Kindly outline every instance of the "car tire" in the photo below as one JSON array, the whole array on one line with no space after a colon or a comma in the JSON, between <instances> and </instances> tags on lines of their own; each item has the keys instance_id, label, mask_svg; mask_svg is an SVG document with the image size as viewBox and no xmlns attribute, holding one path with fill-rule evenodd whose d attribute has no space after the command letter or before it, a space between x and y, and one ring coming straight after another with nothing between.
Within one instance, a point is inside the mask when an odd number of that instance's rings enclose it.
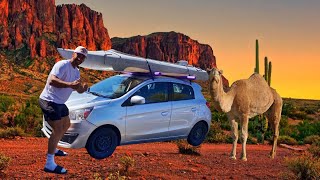
<instances>
[{"instance_id":1,"label":"car tire","mask_svg":"<svg viewBox=\"0 0 320 180\"><path fill-rule=\"evenodd\" d=\"M197 122L191 130L188 136L187 140L189 144L195 146L199 146L205 139L206 135L208 131L208 127L207 127L206 123L202 122Z\"/></svg>"},{"instance_id":2,"label":"car tire","mask_svg":"<svg viewBox=\"0 0 320 180\"><path fill-rule=\"evenodd\" d=\"M104 127L105 128L100 128L93 132L90 136L86 144L86 149L90 156L96 159L103 159L112 155L118 144L118 142L119 138L117 134L112 128L108 128Z\"/></svg>"}]
</instances>

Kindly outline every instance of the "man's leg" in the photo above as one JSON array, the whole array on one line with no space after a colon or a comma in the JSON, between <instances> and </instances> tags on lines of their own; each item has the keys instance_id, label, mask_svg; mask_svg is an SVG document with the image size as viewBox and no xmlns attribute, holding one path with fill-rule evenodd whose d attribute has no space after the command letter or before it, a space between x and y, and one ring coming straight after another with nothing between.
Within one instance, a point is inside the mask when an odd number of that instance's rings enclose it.
<instances>
[{"instance_id":1,"label":"man's leg","mask_svg":"<svg viewBox=\"0 0 320 180\"><path fill-rule=\"evenodd\" d=\"M50 154L54 154L58 143L60 141L64 134L65 133L64 128L64 124L62 120L61 118L61 120L49 121L47 121L52 128L52 134L50 136L48 144L48 153Z\"/></svg>"},{"instance_id":2,"label":"man's leg","mask_svg":"<svg viewBox=\"0 0 320 180\"><path fill-rule=\"evenodd\" d=\"M51 127L52 128L52 132L49 139L48 144L48 148L47 161L45 167L45 169L52 171L57 167L57 165L54 160L54 156L57 145L63 136L65 132L64 129L64 124L62 120L62 119L60 120L51 121L49 120L47 121ZM67 170L63 169L62 168L61 173L67 172L65 171Z\"/></svg>"},{"instance_id":3,"label":"man's leg","mask_svg":"<svg viewBox=\"0 0 320 180\"><path fill-rule=\"evenodd\" d=\"M67 131L70 126L70 120L69 116L64 116L66 117L62 117L62 119L61 119L63 123L63 132L64 130L63 134Z\"/></svg>"},{"instance_id":4,"label":"man's leg","mask_svg":"<svg viewBox=\"0 0 320 180\"><path fill-rule=\"evenodd\" d=\"M63 132L61 138L63 137L63 136L70 126L70 121L69 116L64 116L66 117L62 117L61 119L63 126ZM69 154L57 148L55 150L55 155L58 156L65 156Z\"/></svg>"}]
</instances>

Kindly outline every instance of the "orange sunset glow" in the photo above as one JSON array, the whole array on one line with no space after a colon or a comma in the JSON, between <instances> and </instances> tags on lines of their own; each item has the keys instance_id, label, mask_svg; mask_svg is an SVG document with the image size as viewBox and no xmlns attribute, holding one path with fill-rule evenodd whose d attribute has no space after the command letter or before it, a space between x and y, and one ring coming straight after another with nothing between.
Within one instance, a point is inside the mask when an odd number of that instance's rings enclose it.
<instances>
[{"instance_id":1,"label":"orange sunset glow","mask_svg":"<svg viewBox=\"0 0 320 180\"><path fill-rule=\"evenodd\" d=\"M272 0L266 1L240 0L228 0L224 1L212 0L163 0L159 1L149 0L97 0L93 1L85 0L56 0L56 5L73 3L78 4L84 3L92 9L102 13L105 25L108 30L110 37L129 37L139 35L147 35L154 32L163 32L174 31L182 33L203 44L209 44L212 48L217 60L218 68L222 69L230 84L239 79L246 79L253 73L255 65L255 40L259 39L260 65L260 74L264 74L264 57L267 56L272 63L272 73L271 86L277 90L282 97L305 99L315 99L320 100L320 26L319 22L320 16L320 1L316 0Z\"/></svg>"}]
</instances>

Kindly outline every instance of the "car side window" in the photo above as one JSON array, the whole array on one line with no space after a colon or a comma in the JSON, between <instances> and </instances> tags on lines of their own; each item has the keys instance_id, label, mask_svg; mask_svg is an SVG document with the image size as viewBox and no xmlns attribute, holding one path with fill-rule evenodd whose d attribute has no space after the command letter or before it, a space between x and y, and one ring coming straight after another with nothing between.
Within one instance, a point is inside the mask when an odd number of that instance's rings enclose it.
<instances>
[{"instance_id":1,"label":"car side window","mask_svg":"<svg viewBox=\"0 0 320 180\"><path fill-rule=\"evenodd\" d=\"M146 85L137 91L134 95L138 95L144 97L145 99L145 104L153 103L164 102L168 101L168 83L164 82L157 82L155 83L151 83L147 85Z\"/></svg>"},{"instance_id":2,"label":"car side window","mask_svg":"<svg viewBox=\"0 0 320 180\"><path fill-rule=\"evenodd\" d=\"M177 83L173 83L173 100L175 101L182 100L186 100L193 99L195 98L194 96L194 92L192 87L187 85Z\"/></svg>"}]
</instances>

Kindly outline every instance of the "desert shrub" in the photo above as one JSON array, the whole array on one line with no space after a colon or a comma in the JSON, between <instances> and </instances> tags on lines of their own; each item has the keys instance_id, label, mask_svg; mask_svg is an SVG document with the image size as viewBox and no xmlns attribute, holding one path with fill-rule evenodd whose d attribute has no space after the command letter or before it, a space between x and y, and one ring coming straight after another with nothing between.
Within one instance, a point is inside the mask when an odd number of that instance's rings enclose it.
<instances>
[{"instance_id":1,"label":"desert shrub","mask_svg":"<svg viewBox=\"0 0 320 180\"><path fill-rule=\"evenodd\" d=\"M209 132L208 133L205 141L211 143L224 143L226 142L228 137L223 131L220 126L220 123L216 122L212 122L210 128Z\"/></svg>"},{"instance_id":2,"label":"desert shrub","mask_svg":"<svg viewBox=\"0 0 320 180\"><path fill-rule=\"evenodd\" d=\"M0 175L2 175L6 169L9 165L10 161L10 157L5 156L4 154L0 153ZM1 176L0 177L1 179Z\"/></svg>"},{"instance_id":3,"label":"desert shrub","mask_svg":"<svg viewBox=\"0 0 320 180\"><path fill-rule=\"evenodd\" d=\"M251 134L253 138L256 138L258 142L263 143L264 141L264 139L266 139L270 138L270 135L272 135L272 131L270 127L269 128L265 118L262 116L255 116L249 120L248 126L248 130L249 134ZM254 143L254 142L255 141L251 142Z\"/></svg>"},{"instance_id":4,"label":"desert shrub","mask_svg":"<svg viewBox=\"0 0 320 180\"><path fill-rule=\"evenodd\" d=\"M101 173L94 173L93 177L94 177L95 180L103 180L103 179L100 174Z\"/></svg>"},{"instance_id":5,"label":"desert shrub","mask_svg":"<svg viewBox=\"0 0 320 180\"><path fill-rule=\"evenodd\" d=\"M290 115L294 112L296 108L294 106L291 102L284 102L282 108L282 112L281 114L285 116L290 117Z\"/></svg>"},{"instance_id":6,"label":"desert shrub","mask_svg":"<svg viewBox=\"0 0 320 180\"><path fill-rule=\"evenodd\" d=\"M211 109L212 113L212 122L216 122L219 123L221 128L225 130L231 130L231 127L227 117L225 113L221 113L213 109L212 111Z\"/></svg>"},{"instance_id":7,"label":"desert shrub","mask_svg":"<svg viewBox=\"0 0 320 180\"><path fill-rule=\"evenodd\" d=\"M0 112L6 112L10 106L14 103L14 99L11 97L3 95L0 95Z\"/></svg>"},{"instance_id":8,"label":"desert shrub","mask_svg":"<svg viewBox=\"0 0 320 180\"><path fill-rule=\"evenodd\" d=\"M200 154L199 150L200 146L195 146L197 147L188 144L185 140L177 140L176 143L178 147L179 153L183 154L194 155L200 155Z\"/></svg>"},{"instance_id":9,"label":"desert shrub","mask_svg":"<svg viewBox=\"0 0 320 180\"><path fill-rule=\"evenodd\" d=\"M107 178L109 180L124 180L128 178L125 176L120 175L120 173L121 172L117 171L114 173L110 173Z\"/></svg>"},{"instance_id":10,"label":"desert shrub","mask_svg":"<svg viewBox=\"0 0 320 180\"><path fill-rule=\"evenodd\" d=\"M319 144L313 143L308 149L308 150L313 156L314 157L318 158L319 160L320 158L320 142Z\"/></svg>"},{"instance_id":11,"label":"desert shrub","mask_svg":"<svg viewBox=\"0 0 320 180\"><path fill-rule=\"evenodd\" d=\"M23 130L24 129L22 129L19 127L10 127L6 129L0 129L0 138L12 139L16 136L24 136L25 134Z\"/></svg>"},{"instance_id":12,"label":"desert shrub","mask_svg":"<svg viewBox=\"0 0 320 180\"><path fill-rule=\"evenodd\" d=\"M10 161L10 157L8 157L4 155L1 153L0 154L0 172L3 172L8 166Z\"/></svg>"},{"instance_id":13,"label":"desert shrub","mask_svg":"<svg viewBox=\"0 0 320 180\"><path fill-rule=\"evenodd\" d=\"M278 140L278 144L284 144L293 145L297 145L298 143L295 139L289 136L279 136Z\"/></svg>"},{"instance_id":14,"label":"desert shrub","mask_svg":"<svg viewBox=\"0 0 320 180\"><path fill-rule=\"evenodd\" d=\"M314 108L309 108L304 111L308 114L316 114L317 110Z\"/></svg>"},{"instance_id":15,"label":"desert shrub","mask_svg":"<svg viewBox=\"0 0 320 180\"><path fill-rule=\"evenodd\" d=\"M120 175L123 175L128 176L130 173L130 169L134 167L135 163L135 161L133 157L129 155L126 155L120 158L121 166Z\"/></svg>"},{"instance_id":16,"label":"desert shrub","mask_svg":"<svg viewBox=\"0 0 320 180\"><path fill-rule=\"evenodd\" d=\"M26 101L18 115L14 118L14 122L16 126L19 126L24 129L26 133L34 135L37 134L41 133L39 127L38 129L40 123L41 126L42 120L42 112L38 104L38 97L31 97L30 99Z\"/></svg>"},{"instance_id":17,"label":"desert shrub","mask_svg":"<svg viewBox=\"0 0 320 180\"><path fill-rule=\"evenodd\" d=\"M320 179L320 159L318 158L313 158L315 157L308 155L310 154L304 154L304 155L297 157L292 158L290 159L286 159L286 161L285 161L288 166L289 170L293 173L294 179L308 180L319 179Z\"/></svg>"},{"instance_id":18,"label":"desert shrub","mask_svg":"<svg viewBox=\"0 0 320 180\"><path fill-rule=\"evenodd\" d=\"M308 150L312 155L320 160L320 142L318 138L317 140L315 140L312 144L308 149Z\"/></svg>"},{"instance_id":19,"label":"desert shrub","mask_svg":"<svg viewBox=\"0 0 320 180\"><path fill-rule=\"evenodd\" d=\"M279 126L280 130L282 128L288 127L289 125L288 121L288 117L284 115L282 115L280 121Z\"/></svg>"},{"instance_id":20,"label":"desert shrub","mask_svg":"<svg viewBox=\"0 0 320 180\"><path fill-rule=\"evenodd\" d=\"M307 118L307 114L305 112L297 111L298 112L294 112L289 115L289 117L293 119L306 120Z\"/></svg>"},{"instance_id":21,"label":"desert shrub","mask_svg":"<svg viewBox=\"0 0 320 180\"><path fill-rule=\"evenodd\" d=\"M318 135L312 135L310 136L306 136L308 137L304 138L304 144L309 144L318 143L316 142L320 143L320 136Z\"/></svg>"},{"instance_id":22,"label":"desert shrub","mask_svg":"<svg viewBox=\"0 0 320 180\"><path fill-rule=\"evenodd\" d=\"M295 128L297 129L297 131L291 134L291 138L292 137L299 141L303 141L307 136L316 135L320 135L320 130L319 132L320 126L320 121L314 122L314 123L307 121L302 121L302 122L298 124Z\"/></svg>"}]
</instances>

